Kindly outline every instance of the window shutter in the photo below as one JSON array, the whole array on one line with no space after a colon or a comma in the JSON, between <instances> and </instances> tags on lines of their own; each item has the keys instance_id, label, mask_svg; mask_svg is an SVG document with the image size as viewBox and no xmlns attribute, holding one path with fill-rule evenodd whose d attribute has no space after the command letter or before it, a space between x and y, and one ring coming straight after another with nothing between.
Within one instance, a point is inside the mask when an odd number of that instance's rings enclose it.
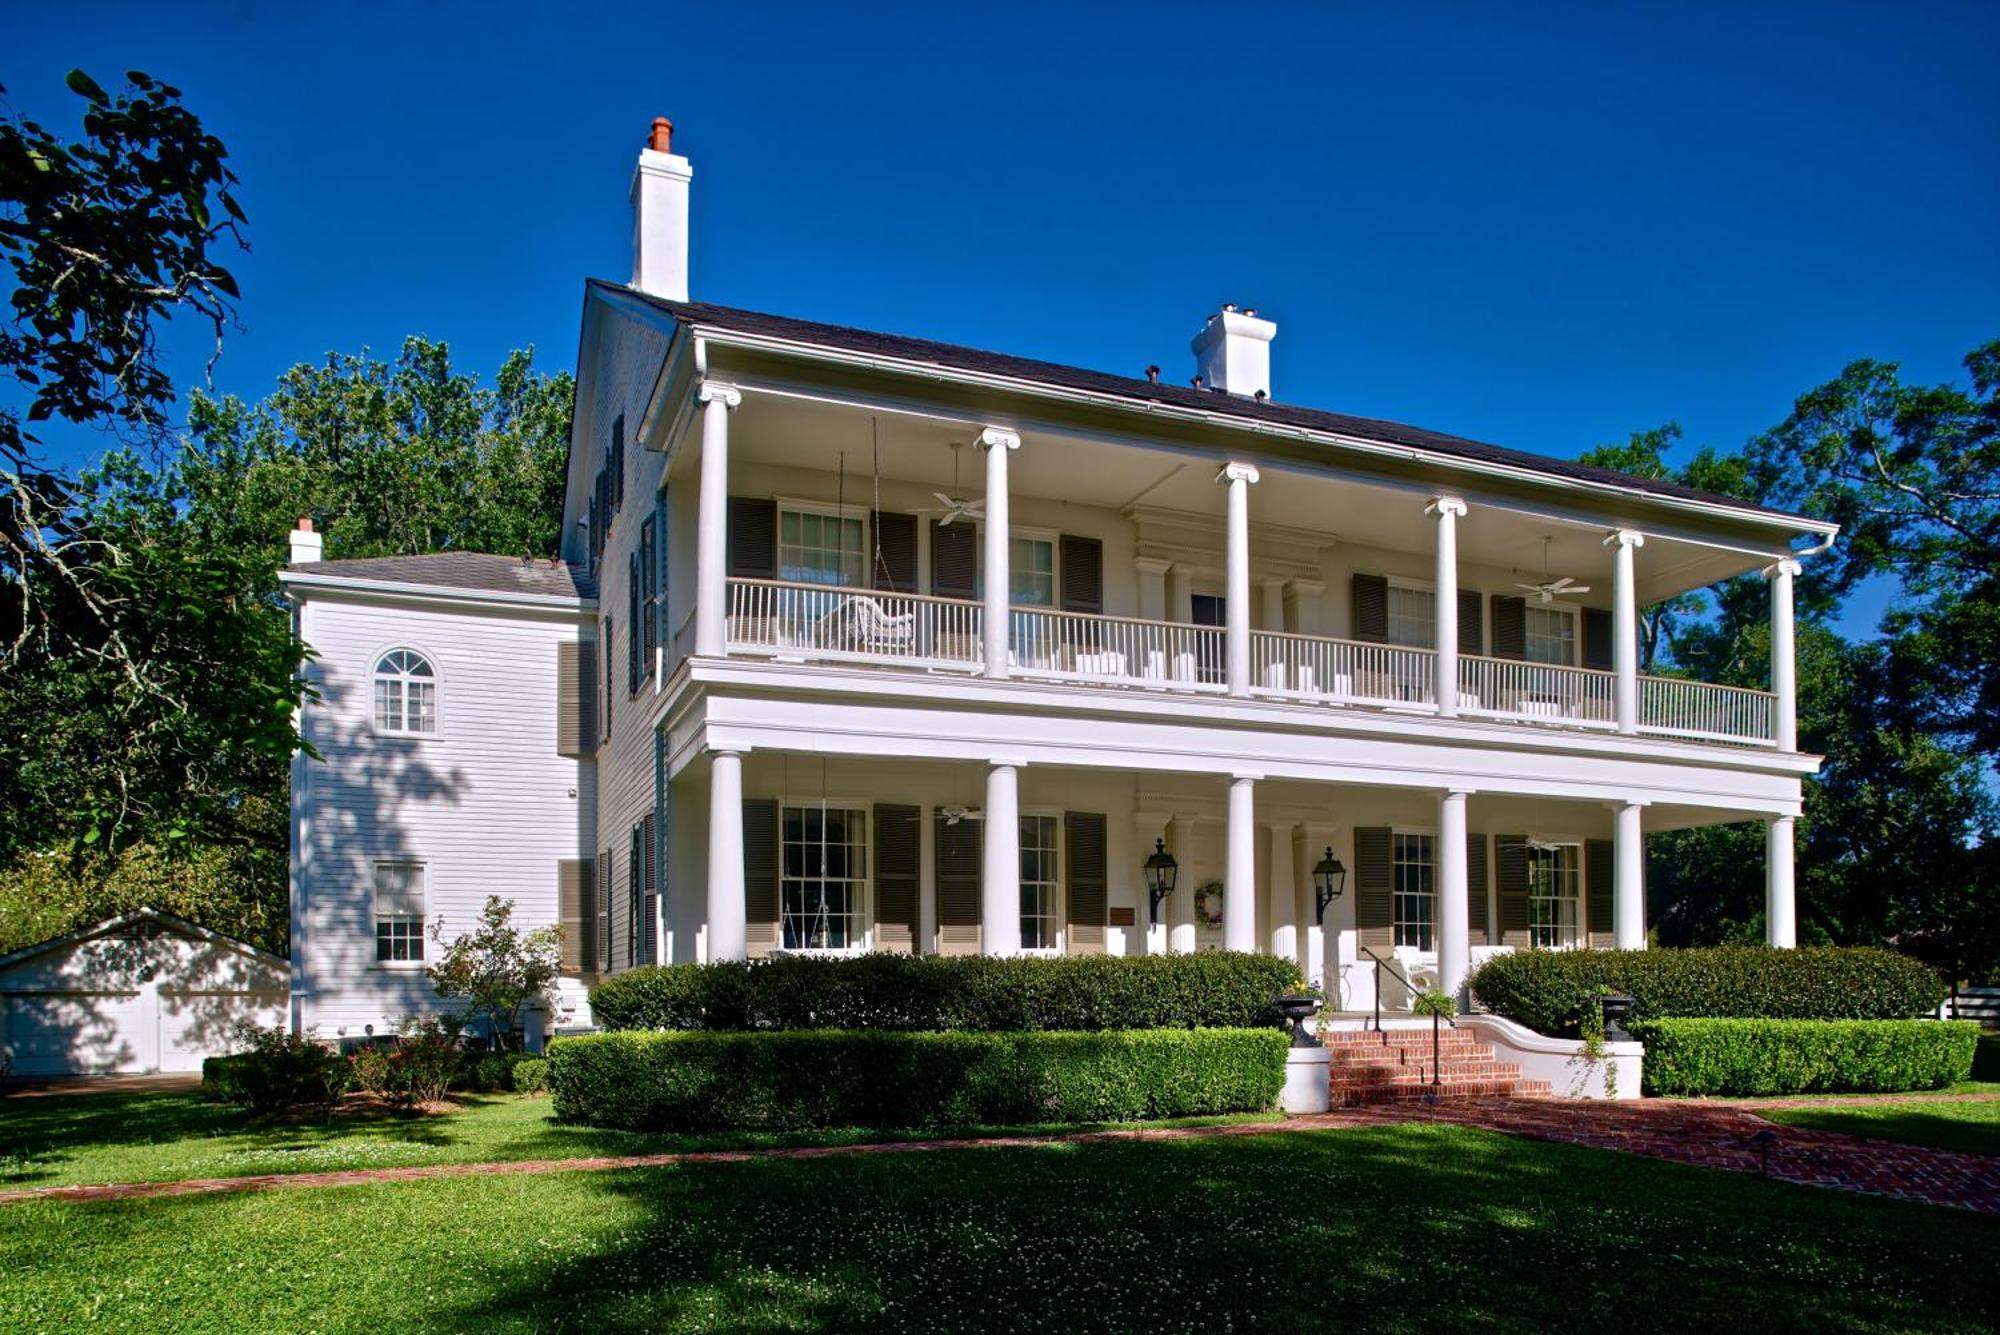
<instances>
[{"instance_id":1,"label":"window shutter","mask_svg":"<svg viewBox=\"0 0 2000 1335\"><path fill-rule=\"evenodd\" d=\"M590 902L590 924L587 937L588 943L587 955L594 969L600 971L608 969L611 957L611 937L608 906L614 890L613 869L613 854L608 850L601 850L598 855Z\"/></svg>"},{"instance_id":2,"label":"window shutter","mask_svg":"<svg viewBox=\"0 0 2000 1335\"><path fill-rule=\"evenodd\" d=\"M1472 590L1460 590L1458 597L1458 643L1461 654L1485 655L1485 642L1483 622L1484 598L1479 592Z\"/></svg>"},{"instance_id":3,"label":"window shutter","mask_svg":"<svg viewBox=\"0 0 2000 1335\"><path fill-rule=\"evenodd\" d=\"M649 516L642 522L639 552L640 588L643 605L641 616L641 677L647 679L653 677L655 660L654 649L658 642L659 600L657 596L658 580L658 558L656 548L656 516Z\"/></svg>"},{"instance_id":4,"label":"window shutter","mask_svg":"<svg viewBox=\"0 0 2000 1335\"><path fill-rule=\"evenodd\" d=\"M1484 834L1469 833L1467 837L1469 940L1475 943L1491 941L1488 908L1488 892L1487 839Z\"/></svg>"},{"instance_id":5,"label":"window shutter","mask_svg":"<svg viewBox=\"0 0 2000 1335\"><path fill-rule=\"evenodd\" d=\"M589 945L587 930L589 907L588 902L589 863L580 859L558 860L558 924L562 934L559 962L560 973L567 975L577 975L586 971Z\"/></svg>"},{"instance_id":6,"label":"window shutter","mask_svg":"<svg viewBox=\"0 0 2000 1335\"><path fill-rule=\"evenodd\" d=\"M1611 612L1602 609L1584 608L1582 612L1583 666L1610 671L1614 665Z\"/></svg>"},{"instance_id":7,"label":"window shutter","mask_svg":"<svg viewBox=\"0 0 2000 1335\"><path fill-rule=\"evenodd\" d=\"M1352 576L1352 635L1355 640L1382 643L1388 640L1387 578L1383 576L1357 573Z\"/></svg>"},{"instance_id":8,"label":"window shutter","mask_svg":"<svg viewBox=\"0 0 2000 1335\"><path fill-rule=\"evenodd\" d=\"M636 549L629 557L627 660L629 694L636 694L641 678L642 613L641 608L640 557Z\"/></svg>"},{"instance_id":9,"label":"window shutter","mask_svg":"<svg viewBox=\"0 0 2000 1335\"><path fill-rule=\"evenodd\" d=\"M570 641L557 644L557 688L558 698L556 703L557 753L566 756L578 756L583 752L588 731L584 715L584 693L589 677L582 674L579 642Z\"/></svg>"},{"instance_id":10,"label":"window shutter","mask_svg":"<svg viewBox=\"0 0 2000 1335\"><path fill-rule=\"evenodd\" d=\"M951 825L941 813L936 817L935 855L940 955L971 955L979 953L981 944L980 905L982 885L982 851L983 821L965 819Z\"/></svg>"},{"instance_id":11,"label":"window shutter","mask_svg":"<svg viewBox=\"0 0 2000 1335\"><path fill-rule=\"evenodd\" d=\"M1393 947L1393 880L1391 831L1387 827L1357 828L1354 832L1356 865L1355 882L1356 907L1359 944L1386 956Z\"/></svg>"},{"instance_id":12,"label":"window shutter","mask_svg":"<svg viewBox=\"0 0 2000 1335\"><path fill-rule=\"evenodd\" d=\"M600 652L603 664L602 728L601 739L608 742L612 731L614 695L613 673L615 630L613 617L601 617Z\"/></svg>"},{"instance_id":13,"label":"window shutter","mask_svg":"<svg viewBox=\"0 0 2000 1335\"><path fill-rule=\"evenodd\" d=\"M625 414L621 413L611 420L611 508L615 510L625 504Z\"/></svg>"},{"instance_id":14,"label":"window shutter","mask_svg":"<svg viewBox=\"0 0 2000 1335\"><path fill-rule=\"evenodd\" d=\"M1525 600L1519 597L1495 595L1491 598L1492 620L1493 655L1500 658L1525 659Z\"/></svg>"},{"instance_id":15,"label":"window shutter","mask_svg":"<svg viewBox=\"0 0 2000 1335\"><path fill-rule=\"evenodd\" d=\"M596 713L596 645L590 641L577 641L576 646L577 667L575 705L577 716L578 746L577 755L588 754L594 751L598 733Z\"/></svg>"},{"instance_id":16,"label":"window shutter","mask_svg":"<svg viewBox=\"0 0 2000 1335\"><path fill-rule=\"evenodd\" d=\"M1527 842L1524 836L1499 836L1495 838L1501 944L1523 950L1530 946L1528 895Z\"/></svg>"},{"instance_id":17,"label":"window shutter","mask_svg":"<svg viewBox=\"0 0 2000 1335\"><path fill-rule=\"evenodd\" d=\"M934 596L968 599L978 598L978 536L975 526L963 521L948 526L931 521L931 592Z\"/></svg>"},{"instance_id":18,"label":"window shutter","mask_svg":"<svg viewBox=\"0 0 2000 1335\"><path fill-rule=\"evenodd\" d=\"M1588 927L1587 944L1594 949L1611 949L1615 947L1615 934L1613 928L1614 874L1614 846L1609 840L1587 840L1584 849L1585 896Z\"/></svg>"},{"instance_id":19,"label":"window shutter","mask_svg":"<svg viewBox=\"0 0 2000 1335\"><path fill-rule=\"evenodd\" d=\"M625 929L626 967L635 967L639 961L639 949L641 940L644 867L643 824L631 826L628 848L627 893L627 908Z\"/></svg>"},{"instance_id":20,"label":"window shutter","mask_svg":"<svg viewBox=\"0 0 2000 1335\"><path fill-rule=\"evenodd\" d=\"M1066 826L1065 864L1069 954L1105 954L1108 899L1107 817L1101 813L1068 812L1065 816Z\"/></svg>"},{"instance_id":21,"label":"window shutter","mask_svg":"<svg viewBox=\"0 0 2000 1335\"><path fill-rule=\"evenodd\" d=\"M663 485L655 498L653 591L656 606L653 615L654 645L664 652L670 650L670 629L667 624L669 605L668 577L670 569L669 514L667 489Z\"/></svg>"},{"instance_id":22,"label":"window shutter","mask_svg":"<svg viewBox=\"0 0 2000 1335\"><path fill-rule=\"evenodd\" d=\"M734 578L776 579L777 575L777 506L773 499L730 497L727 522L728 575Z\"/></svg>"},{"instance_id":23,"label":"window shutter","mask_svg":"<svg viewBox=\"0 0 2000 1335\"><path fill-rule=\"evenodd\" d=\"M873 517L876 555L872 565L871 585L880 591L908 594L916 593L918 584L917 521L914 515L890 512L878 512Z\"/></svg>"},{"instance_id":24,"label":"window shutter","mask_svg":"<svg viewBox=\"0 0 2000 1335\"><path fill-rule=\"evenodd\" d=\"M744 799L742 806L742 827L744 856L747 952L750 958L767 958L780 945L778 864L778 803L769 799Z\"/></svg>"},{"instance_id":25,"label":"window shutter","mask_svg":"<svg viewBox=\"0 0 2000 1335\"><path fill-rule=\"evenodd\" d=\"M874 944L876 949L912 953L918 953L920 827L921 809L917 806L877 803L873 808L875 844L875 890L877 907Z\"/></svg>"},{"instance_id":26,"label":"window shutter","mask_svg":"<svg viewBox=\"0 0 2000 1335\"><path fill-rule=\"evenodd\" d=\"M657 941L659 889L658 870L658 846L656 813L648 812L643 819L644 860L643 897L641 907L643 928L641 933L642 949L640 963L649 965L658 962Z\"/></svg>"},{"instance_id":27,"label":"window shutter","mask_svg":"<svg viewBox=\"0 0 2000 1335\"><path fill-rule=\"evenodd\" d=\"M1103 586L1103 547L1100 539L1064 534L1060 538L1061 590L1061 606L1064 611L1102 615L1104 609Z\"/></svg>"}]
</instances>

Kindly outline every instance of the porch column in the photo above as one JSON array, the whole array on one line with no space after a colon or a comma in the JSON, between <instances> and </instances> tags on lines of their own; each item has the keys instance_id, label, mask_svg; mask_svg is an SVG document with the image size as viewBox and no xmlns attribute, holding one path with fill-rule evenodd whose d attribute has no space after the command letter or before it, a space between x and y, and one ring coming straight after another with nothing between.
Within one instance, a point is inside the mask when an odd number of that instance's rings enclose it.
<instances>
[{"instance_id":1,"label":"porch column","mask_svg":"<svg viewBox=\"0 0 2000 1335\"><path fill-rule=\"evenodd\" d=\"M1771 689L1775 699L1774 732L1777 748L1785 753L1797 750L1793 579L1801 570L1800 562L1786 557L1766 570L1771 592Z\"/></svg>"},{"instance_id":2,"label":"porch column","mask_svg":"<svg viewBox=\"0 0 2000 1335\"><path fill-rule=\"evenodd\" d=\"M982 875L982 953L989 955L1015 955L1021 951L1020 919L1021 913L1017 770L1015 762L995 760L987 770Z\"/></svg>"},{"instance_id":3,"label":"porch column","mask_svg":"<svg viewBox=\"0 0 2000 1335\"><path fill-rule=\"evenodd\" d=\"M731 385L705 380L697 393L703 412L697 522L695 655L720 656L726 652L727 582L728 432L730 410L741 404L741 393Z\"/></svg>"},{"instance_id":4,"label":"porch column","mask_svg":"<svg viewBox=\"0 0 2000 1335\"><path fill-rule=\"evenodd\" d=\"M1258 481L1259 473L1253 465L1230 462L1218 474L1216 480L1227 485L1225 616L1226 678L1229 695L1248 696L1251 687L1250 628L1251 615L1247 494L1247 486Z\"/></svg>"},{"instance_id":5,"label":"porch column","mask_svg":"<svg viewBox=\"0 0 2000 1335\"><path fill-rule=\"evenodd\" d=\"M1138 598L1138 616L1143 620L1159 622L1173 619L1168 599L1167 578L1171 562L1160 558L1138 557L1135 561ZM1148 637L1142 669L1147 680L1164 680L1168 674L1166 643L1162 637ZM1161 837L1157 833L1147 839L1149 853L1152 838Z\"/></svg>"},{"instance_id":6,"label":"porch column","mask_svg":"<svg viewBox=\"0 0 2000 1335\"><path fill-rule=\"evenodd\" d=\"M1160 920L1156 926L1152 920L1150 888L1142 871L1140 872L1136 905L1134 935L1137 955L1158 955L1167 953L1167 942L1172 910L1171 897L1159 904ZM1167 843L1168 851L1180 855L1172 846L1169 827L1170 817L1157 811L1135 811L1135 830L1140 863L1154 854L1156 840Z\"/></svg>"},{"instance_id":7,"label":"porch column","mask_svg":"<svg viewBox=\"0 0 2000 1335\"><path fill-rule=\"evenodd\" d=\"M1167 848L1179 859L1179 871L1175 890L1164 905L1167 928L1167 952L1177 954L1190 954L1196 952L1198 935L1194 920L1193 903L1197 881L1195 875L1196 821L1190 816L1178 815L1171 818L1168 825Z\"/></svg>"},{"instance_id":8,"label":"porch column","mask_svg":"<svg viewBox=\"0 0 2000 1335\"><path fill-rule=\"evenodd\" d=\"M1614 857L1615 863L1613 917L1614 944L1620 950L1644 949L1646 945L1644 878L1644 840L1642 824L1643 802L1626 802L1616 808L1614 835Z\"/></svg>"},{"instance_id":9,"label":"porch column","mask_svg":"<svg viewBox=\"0 0 2000 1335\"><path fill-rule=\"evenodd\" d=\"M1010 576L1008 454L1020 447L1020 437L1012 431L989 427L982 431L974 444L987 454L984 536L983 609L982 613L984 676L1003 679L1009 675L1009 622L1011 583ZM1018 938L1018 920L1014 932Z\"/></svg>"},{"instance_id":10,"label":"porch column","mask_svg":"<svg viewBox=\"0 0 2000 1335\"><path fill-rule=\"evenodd\" d=\"M1256 950L1256 918L1254 788L1257 775L1239 774L1233 777L1229 791L1224 888L1224 945L1226 950L1252 952Z\"/></svg>"},{"instance_id":11,"label":"porch column","mask_svg":"<svg viewBox=\"0 0 2000 1335\"><path fill-rule=\"evenodd\" d=\"M1440 799L1437 854L1438 987L1446 994L1461 1002L1470 967L1469 888L1467 853L1466 791L1449 789Z\"/></svg>"},{"instance_id":12,"label":"porch column","mask_svg":"<svg viewBox=\"0 0 2000 1335\"><path fill-rule=\"evenodd\" d=\"M747 908L744 874L741 753L721 749L713 754L710 779L707 884L707 962L746 960Z\"/></svg>"},{"instance_id":13,"label":"porch column","mask_svg":"<svg viewBox=\"0 0 2000 1335\"><path fill-rule=\"evenodd\" d=\"M1603 542L1614 549L1613 662L1615 677L1614 691L1616 728L1619 733L1636 734L1639 714L1638 687L1638 613L1636 597L1635 551L1644 544L1644 535L1632 530L1619 530L1607 535Z\"/></svg>"},{"instance_id":14,"label":"porch column","mask_svg":"<svg viewBox=\"0 0 2000 1335\"><path fill-rule=\"evenodd\" d=\"M1467 513L1467 505L1458 498L1440 496L1432 501L1426 512L1437 517L1434 614L1437 713L1442 717L1457 717L1459 707L1458 626L1458 591L1456 537L1456 519Z\"/></svg>"},{"instance_id":15,"label":"porch column","mask_svg":"<svg viewBox=\"0 0 2000 1335\"><path fill-rule=\"evenodd\" d=\"M1297 961L1303 977L1310 983L1326 974L1323 962L1323 940L1321 926L1315 921L1316 899L1311 869L1322 855L1313 830L1308 825L1298 825L1291 830L1293 885L1293 896L1297 925Z\"/></svg>"},{"instance_id":16,"label":"porch column","mask_svg":"<svg viewBox=\"0 0 2000 1335\"><path fill-rule=\"evenodd\" d=\"M1270 930L1267 951L1276 958L1298 961L1299 956L1299 911L1294 863L1296 844L1294 828L1289 822L1267 825L1269 878L1267 893L1270 910Z\"/></svg>"},{"instance_id":17,"label":"porch column","mask_svg":"<svg viewBox=\"0 0 2000 1335\"><path fill-rule=\"evenodd\" d=\"M1769 818L1767 825L1767 889L1766 893L1767 945L1776 948L1792 948L1796 946L1795 865L1795 817L1787 815Z\"/></svg>"}]
</instances>

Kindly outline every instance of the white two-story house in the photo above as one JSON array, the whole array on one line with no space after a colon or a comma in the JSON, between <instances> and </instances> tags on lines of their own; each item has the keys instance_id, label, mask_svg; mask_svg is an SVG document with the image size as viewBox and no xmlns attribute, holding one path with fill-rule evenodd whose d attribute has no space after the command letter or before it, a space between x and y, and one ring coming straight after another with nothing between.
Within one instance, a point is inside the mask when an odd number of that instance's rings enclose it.
<instances>
[{"instance_id":1,"label":"white two-story house","mask_svg":"<svg viewBox=\"0 0 2000 1335\"><path fill-rule=\"evenodd\" d=\"M1751 819L1767 825L1769 941L1793 944L1794 824L1815 758L1795 748L1791 586L1800 559L1833 540L1831 524L1561 460L1289 403L1270 375L1273 322L1227 306L1200 326L1186 370L1128 377L688 300L690 168L659 121L633 177L633 281L586 286L561 562L458 555L371 561L319 560L315 535L299 533L285 580L317 659L294 790L294 1020L355 1033L423 1007L424 922L464 926L489 892L566 929L566 1007L591 979L649 962L759 958L783 951L1128 954L1231 948L1292 957L1351 1009L1373 1005L1378 963L1457 992L1475 962L1497 949L1644 947L1646 832ZM1639 673L1638 609L1731 576L1762 571L1770 583L1774 669L1768 692ZM1173 891L1155 904L1146 864L1164 853L1175 862Z\"/></svg>"}]
</instances>

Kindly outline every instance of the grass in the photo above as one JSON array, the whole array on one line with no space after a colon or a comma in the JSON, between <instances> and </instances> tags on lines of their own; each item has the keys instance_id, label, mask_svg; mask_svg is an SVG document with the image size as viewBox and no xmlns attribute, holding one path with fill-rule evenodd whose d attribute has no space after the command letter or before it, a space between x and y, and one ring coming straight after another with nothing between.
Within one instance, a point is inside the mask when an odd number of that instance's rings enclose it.
<instances>
[{"instance_id":1,"label":"grass","mask_svg":"<svg viewBox=\"0 0 2000 1335\"><path fill-rule=\"evenodd\" d=\"M1759 1109L1759 1116L1782 1124L2000 1157L2000 1099L1971 1102L1914 1099L1889 1102L1840 1104L1836 1099L1811 1107Z\"/></svg>"},{"instance_id":2,"label":"grass","mask_svg":"<svg viewBox=\"0 0 2000 1335\"><path fill-rule=\"evenodd\" d=\"M189 1092L43 1096L0 1100L0 1189L368 1169L460 1163L653 1154L697 1150L922 1138L950 1135L1087 1129L1074 1126L957 1128L906 1133L853 1130L782 1135L735 1133L661 1135L561 1125L551 1120L550 1100L509 1094L461 1096L454 1112L433 1116L343 1115L329 1122L262 1122ZM1258 1115L1194 1120L1209 1124L1264 1119Z\"/></svg>"},{"instance_id":3,"label":"grass","mask_svg":"<svg viewBox=\"0 0 2000 1335\"><path fill-rule=\"evenodd\" d=\"M89 1203L36 1202L0 1210L0 1329L367 1330L1271 1330L1594 1330L1665 1325L1788 1331L1963 1331L1992 1329L2000 1270L2000 1220L1431 1123L1205 1140L880 1155Z\"/></svg>"}]
</instances>

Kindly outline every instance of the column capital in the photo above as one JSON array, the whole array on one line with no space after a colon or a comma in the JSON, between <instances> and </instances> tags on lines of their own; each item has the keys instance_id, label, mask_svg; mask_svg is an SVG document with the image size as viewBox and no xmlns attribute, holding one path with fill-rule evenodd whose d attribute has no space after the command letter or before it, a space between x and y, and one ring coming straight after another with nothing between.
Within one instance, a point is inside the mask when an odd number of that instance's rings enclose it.
<instances>
[{"instance_id":1,"label":"column capital","mask_svg":"<svg viewBox=\"0 0 2000 1335\"><path fill-rule=\"evenodd\" d=\"M1620 798L1606 801L1602 804L1608 809L1615 810L1638 809L1642 810L1652 804L1652 799Z\"/></svg>"},{"instance_id":2,"label":"column capital","mask_svg":"<svg viewBox=\"0 0 2000 1335\"><path fill-rule=\"evenodd\" d=\"M751 750L750 746L734 744L721 746L711 746L707 748L707 753L711 759L723 756L731 756L740 758Z\"/></svg>"},{"instance_id":3,"label":"column capital","mask_svg":"<svg viewBox=\"0 0 2000 1335\"><path fill-rule=\"evenodd\" d=\"M1442 495L1432 499L1425 507L1425 514L1437 516L1441 518L1445 516L1462 517L1468 513L1468 506L1462 499L1452 496Z\"/></svg>"},{"instance_id":4,"label":"column capital","mask_svg":"<svg viewBox=\"0 0 2000 1335\"><path fill-rule=\"evenodd\" d=\"M1787 557L1781 559L1764 569L1761 573L1767 578L1779 575L1790 577L1796 577L1801 574L1803 568L1801 562L1794 558Z\"/></svg>"},{"instance_id":5,"label":"column capital","mask_svg":"<svg viewBox=\"0 0 2000 1335\"><path fill-rule=\"evenodd\" d=\"M1451 786L1440 790L1440 798L1447 801L1456 799L1462 801L1475 793L1475 789L1464 786Z\"/></svg>"},{"instance_id":6,"label":"column capital","mask_svg":"<svg viewBox=\"0 0 2000 1335\"><path fill-rule=\"evenodd\" d=\"M1140 575L1157 575L1164 576L1172 567L1174 562L1169 559L1144 556L1134 557L1134 568Z\"/></svg>"},{"instance_id":7,"label":"column capital","mask_svg":"<svg viewBox=\"0 0 2000 1335\"><path fill-rule=\"evenodd\" d=\"M1243 771L1231 773L1231 783L1257 782L1262 781L1265 777L1263 773Z\"/></svg>"},{"instance_id":8,"label":"column capital","mask_svg":"<svg viewBox=\"0 0 2000 1335\"><path fill-rule=\"evenodd\" d=\"M983 429L973 442L975 448L990 450L996 448L1010 451L1019 450L1021 443L1021 439L1018 433L1008 429L990 426Z\"/></svg>"},{"instance_id":9,"label":"column capital","mask_svg":"<svg viewBox=\"0 0 2000 1335\"><path fill-rule=\"evenodd\" d=\"M1292 578L1285 581L1286 587L1299 595L1316 597L1324 594L1327 587L1324 581Z\"/></svg>"},{"instance_id":10,"label":"column capital","mask_svg":"<svg viewBox=\"0 0 2000 1335\"><path fill-rule=\"evenodd\" d=\"M1215 479L1218 483L1239 481L1251 484L1257 483L1260 479L1259 471L1255 466L1247 463L1233 461L1224 465L1218 472Z\"/></svg>"},{"instance_id":11,"label":"column capital","mask_svg":"<svg viewBox=\"0 0 2000 1335\"><path fill-rule=\"evenodd\" d=\"M1607 547L1616 546L1620 547L1639 548L1645 546L1645 535L1639 531L1628 529L1617 529L1606 533L1602 544Z\"/></svg>"},{"instance_id":12,"label":"column capital","mask_svg":"<svg viewBox=\"0 0 2000 1335\"><path fill-rule=\"evenodd\" d=\"M1019 757L995 755L988 757L987 764L992 768L1020 769L1025 767L1026 762Z\"/></svg>"},{"instance_id":13,"label":"column capital","mask_svg":"<svg viewBox=\"0 0 2000 1335\"><path fill-rule=\"evenodd\" d=\"M724 382L709 380L703 380L697 388L697 400L703 404L720 401L728 408L733 409L740 406L742 399L741 391L735 386Z\"/></svg>"}]
</instances>

